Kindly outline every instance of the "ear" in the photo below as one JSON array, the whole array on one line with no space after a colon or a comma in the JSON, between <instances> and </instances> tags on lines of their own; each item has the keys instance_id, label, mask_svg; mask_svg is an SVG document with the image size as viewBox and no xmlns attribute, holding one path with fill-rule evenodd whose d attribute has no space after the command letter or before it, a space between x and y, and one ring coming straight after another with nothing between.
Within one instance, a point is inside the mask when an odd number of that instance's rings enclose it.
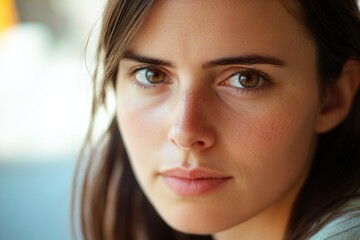
<instances>
[{"instance_id":1,"label":"ear","mask_svg":"<svg viewBox=\"0 0 360 240\"><path fill-rule=\"evenodd\" d=\"M341 73L339 78L336 82L329 84L326 88L326 94L325 99L322 105L321 111L319 115L315 124L315 131L318 133L324 133L334 128L342 122L347 116L351 108L353 99L357 92L360 82L360 61L354 60L348 60L344 65Z\"/></svg>"}]
</instances>

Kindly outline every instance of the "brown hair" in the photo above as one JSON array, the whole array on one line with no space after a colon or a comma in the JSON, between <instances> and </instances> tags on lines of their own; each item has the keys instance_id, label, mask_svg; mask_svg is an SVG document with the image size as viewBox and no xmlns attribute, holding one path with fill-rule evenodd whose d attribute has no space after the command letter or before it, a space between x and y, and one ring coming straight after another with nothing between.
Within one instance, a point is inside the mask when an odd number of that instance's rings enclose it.
<instances>
[{"instance_id":1,"label":"brown hair","mask_svg":"<svg viewBox=\"0 0 360 240\"><path fill-rule=\"evenodd\" d=\"M170 228L159 216L145 197L134 176L120 134L115 117L111 122L103 137L92 146L92 128L96 114L105 103L106 90L115 84L119 62L127 46L136 32L153 3L153 0L108 0L104 14L98 52L98 64L94 76L94 91L92 113L92 119L81 158L88 154L88 162L79 164L74 182L73 207L75 206L81 170L86 166L83 178L80 202L81 228L84 239L109 239L137 240L142 233L150 240L167 239L211 239L211 236L198 236L180 233ZM286 239L305 239L317 231L327 222L334 218L342 206L348 201L357 197L360 185L360 97L359 91L355 97L349 116L337 128L319 137L319 141L310 174L295 203L286 234ZM298 1L281 1L285 8L307 29L317 46L319 80L322 86L332 84L338 77L346 60L352 58L360 60L360 16L356 0L300 0ZM103 69L101 75L97 70Z\"/></svg>"}]
</instances>

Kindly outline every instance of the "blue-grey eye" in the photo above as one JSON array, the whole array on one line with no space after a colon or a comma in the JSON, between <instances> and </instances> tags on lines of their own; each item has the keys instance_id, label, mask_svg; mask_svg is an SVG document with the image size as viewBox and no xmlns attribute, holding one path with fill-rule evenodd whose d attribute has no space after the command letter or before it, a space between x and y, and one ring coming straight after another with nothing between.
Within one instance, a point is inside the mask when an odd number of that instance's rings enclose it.
<instances>
[{"instance_id":1,"label":"blue-grey eye","mask_svg":"<svg viewBox=\"0 0 360 240\"><path fill-rule=\"evenodd\" d=\"M264 77L258 73L253 71L241 71L243 72L238 72L232 75L228 80L228 85L239 88L246 88L248 89L255 88L263 84L264 82Z\"/></svg>"},{"instance_id":2,"label":"blue-grey eye","mask_svg":"<svg viewBox=\"0 0 360 240\"><path fill-rule=\"evenodd\" d=\"M147 85L156 84L164 82L166 78L166 74L159 70L155 68L144 68L146 69L142 69L136 72L135 76L136 80L140 82L142 84Z\"/></svg>"}]
</instances>

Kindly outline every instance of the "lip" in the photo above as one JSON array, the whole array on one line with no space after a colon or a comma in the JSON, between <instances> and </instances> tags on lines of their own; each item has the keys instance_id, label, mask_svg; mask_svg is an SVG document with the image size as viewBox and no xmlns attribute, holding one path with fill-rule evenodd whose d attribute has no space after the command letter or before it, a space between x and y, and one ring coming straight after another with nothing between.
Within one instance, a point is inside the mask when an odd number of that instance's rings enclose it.
<instances>
[{"instance_id":1,"label":"lip","mask_svg":"<svg viewBox=\"0 0 360 240\"><path fill-rule=\"evenodd\" d=\"M215 171L207 169L201 168L186 169L184 168L174 168L159 173L162 179L168 188L177 195L183 197L192 197L205 195L210 193L218 189L226 183L231 177L225 175Z\"/></svg>"}]
</instances>

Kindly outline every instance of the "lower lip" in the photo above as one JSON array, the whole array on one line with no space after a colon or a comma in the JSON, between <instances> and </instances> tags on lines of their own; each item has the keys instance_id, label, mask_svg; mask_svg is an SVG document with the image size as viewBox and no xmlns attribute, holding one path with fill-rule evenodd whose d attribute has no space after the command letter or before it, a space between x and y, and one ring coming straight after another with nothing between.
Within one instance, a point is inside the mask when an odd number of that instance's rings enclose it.
<instances>
[{"instance_id":1,"label":"lower lip","mask_svg":"<svg viewBox=\"0 0 360 240\"><path fill-rule=\"evenodd\" d=\"M207 194L217 189L227 182L226 181L230 179L228 178L214 178L192 179L188 179L175 177L163 176L162 177L165 183L169 188L171 190L178 195L184 197L199 196Z\"/></svg>"}]
</instances>

